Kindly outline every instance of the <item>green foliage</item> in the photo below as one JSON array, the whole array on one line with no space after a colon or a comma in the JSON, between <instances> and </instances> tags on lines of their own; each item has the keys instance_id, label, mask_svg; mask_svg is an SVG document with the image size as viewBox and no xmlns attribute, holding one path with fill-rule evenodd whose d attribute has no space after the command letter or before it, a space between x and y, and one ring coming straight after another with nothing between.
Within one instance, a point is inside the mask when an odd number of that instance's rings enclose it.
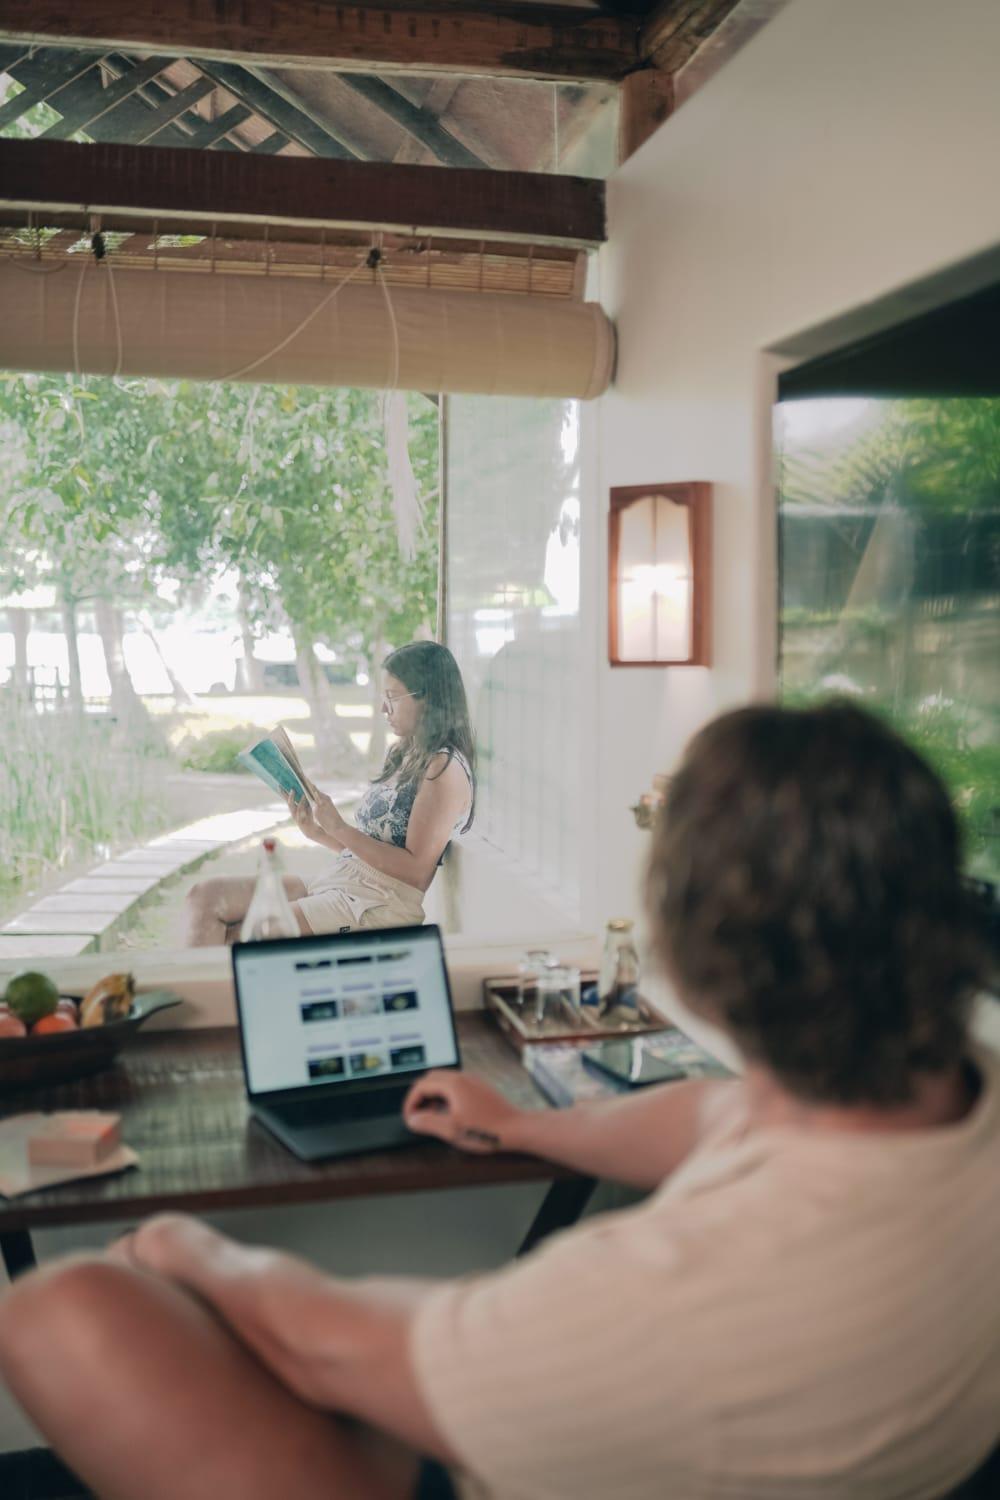
<instances>
[{"instance_id":1,"label":"green foliage","mask_svg":"<svg viewBox=\"0 0 1000 1500\"><path fill-rule=\"evenodd\" d=\"M878 506L890 500L919 514L995 509L1000 506L1000 398L920 399L872 402L877 419L848 440L810 449L788 444L778 453L779 485L783 505Z\"/></svg>"},{"instance_id":2,"label":"green foliage","mask_svg":"<svg viewBox=\"0 0 1000 1500\"><path fill-rule=\"evenodd\" d=\"M833 427L823 445L810 449L791 441L779 455L780 498L786 519L803 505L829 511L814 535L838 539L842 550L854 549L852 604L832 609L821 587L822 550L801 564L806 582L795 578L797 605L782 610L783 664L804 686L782 693L784 702L807 702L825 696L831 678L855 684L864 704L883 714L935 767L948 787L962 825L969 867L985 875L1000 875L1000 750L996 746L997 712L994 692L996 625L996 568L989 565L1000 501L1000 398L872 401L853 427ZM940 617L933 610L927 582L915 599L912 579L927 558L924 578L934 579L936 537L957 537L963 562L936 576L955 580L939 586L946 597ZM821 605L814 610L801 602L814 566ZM889 525L907 524L878 549L879 526L895 513ZM963 563L973 556L979 567L968 575Z\"/></svg>"},{"instance_id":3,"label":"green foliage","mask_svg":"<svg viewBox=\"0 0 1000 1500\"><path fill-rule=\"evenodd\" d=\"M229 774L242 772L246 769L237 758L238 754L256 739L261 734L258 726L248 724L241 727L212 731L199 736L191 736L181 743L177 752L182 766L186 769L219 774Z\"/></svg>"},{"instance_id":4,"label":"green foliage","mask_svg":"<svg viewBox=\"0 0 1000 1500\"><path fill-rule=\"evenodd\" d=\"M375 392L297 387L196 386L181 382L167 394L170 430L185 432L184 452L178 456L161 445L153 458L167 565L193 580L230 567L239 571L255 624L265 627L289 622L296 636L338 648L352 640L372 665L383 642L402 644L434 619L437 577L437 413L424 397L410 396L410 452L419 492L428 498L417 556L407 563L400 554L386 472L379 396Z\"/></svg>"},{"instance_id":5,"label":"green foliage","mask_svg":"<svg viewBox=\"0 0 1000 1500\"><path fill-rule=\"evenodd\" d=\"M165 825L160 793L165 764L134 743L129 734L109 717L87 717L67 711L39 714L8 688L0 692L0 760L5 770L0 779L0 901L22 885L33 886L47 874L99 848L159 831Z\"/></svg>"},{"instance_id":6,"label":"green foliage","mask_svg":"<svg viewBox=\"0 0 1000 1500\"><path fill-rule=\"evenodd\" d=\"M379 396L374 392L114 379L77 380L69 375L8 375L0 378L0 431L14 480L0 502L0 588L9 593L45 581L56 583L60 598L77 603L102 595L129 609L151 604L164 580L180 580L191 598L203 598L227 570L238 571L253 624L262 629L290 625L298 640L341 648L348 642L371 661L384 644L400 645L434 620L437 576L437 413L425 397L410 396L410 451L419 491L427 498L416 558L407 563L400 554L386 473Z\"/></svg>"}]
</instances>

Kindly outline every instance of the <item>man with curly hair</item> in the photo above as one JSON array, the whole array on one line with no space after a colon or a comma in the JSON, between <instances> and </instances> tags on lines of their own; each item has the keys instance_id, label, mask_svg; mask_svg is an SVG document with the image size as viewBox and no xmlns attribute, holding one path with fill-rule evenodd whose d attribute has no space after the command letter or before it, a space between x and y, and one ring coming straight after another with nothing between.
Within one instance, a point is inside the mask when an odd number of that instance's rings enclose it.
<instances>
[{"instance_id":1,"label":"man with curly hair","mask_svg":"<svg viewBox=\"0 0 1000 1500\"><path fill-rule=\"evenodd\" d=\"M1000 1059L969 1038L969 1008L988 961L959 876L958 835L945 790L924 762L887 728L855 707L838 704L802 711L757 706L720 717L690 745L655 836L647 886L656 951L687 1005L730 1035L746 1061L740 1080L683 1082L572 1110L521 1112L476 1078L433 1072L416 1083L405 1106L409 1125L464 1149L524 1151L649 1191L641 1205L576 1227L504 1270L453 1283L331 1279L290 1256L242 1247L188 1218L154 1219L105 1258L80 1257L31 1274L0 1303L0 1369L30 1415L102 1500L426 1499L458 1492L518 1500L938 1500L983 1464L1000 1431Z\"/></svg>"}]
</instances>

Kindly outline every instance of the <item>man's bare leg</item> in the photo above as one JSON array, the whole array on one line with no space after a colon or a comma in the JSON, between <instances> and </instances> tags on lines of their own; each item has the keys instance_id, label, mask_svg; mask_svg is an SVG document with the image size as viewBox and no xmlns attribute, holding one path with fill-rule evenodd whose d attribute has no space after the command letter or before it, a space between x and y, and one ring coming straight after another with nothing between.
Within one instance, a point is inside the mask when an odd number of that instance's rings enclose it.
<instances>
[{"instance_id":1,"label":"man's bare leg","mask_svg":"<svg viewBox=\"0 0 1000 1500\"><path fill-rule=\"evenodd\" d=\"M250 904L256 882L254 877L217 877L196 882L188 892L185 902L184 931L183 941L185 946L219 946L234 941ZM306 884L297 876L284 876L283 880L286 892L293 903L306 894ZM300 929L305 932L310 931L300 917Z\"/></svg>"},{"instance_id":2,"label":"man's bare leg","mask_svg":"<svg viewBox=\"0 0 1000 1500\"><path fill-rule=\"evenodd\" d=\"M408 1500L415 1488L419 1462L412 1453L357 1436L348 1425L303 1403L281 1384L208 1309L185 1291L149 1273L95 1257L78 1257L48 1266L23 1278L0 1301L0 1376L60 1456L102 1500L273 1500L284 1495L300 1500Z\"/></svg>"}]
</instances>

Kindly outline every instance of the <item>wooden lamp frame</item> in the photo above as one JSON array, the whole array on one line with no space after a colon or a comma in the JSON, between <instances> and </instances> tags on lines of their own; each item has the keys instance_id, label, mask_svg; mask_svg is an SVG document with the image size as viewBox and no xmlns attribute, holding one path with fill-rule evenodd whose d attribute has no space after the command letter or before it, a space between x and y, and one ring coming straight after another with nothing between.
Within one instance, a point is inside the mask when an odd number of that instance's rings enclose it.
<instances>
[{"instance_id":1,"label":"wooden lamp frame","mask_svg":"<svg viewBox=\"0 0 1000 1500\"><path fill-rule=\"evenodd\" d=\"M708 482L692 481L669 484L653 484L616 487L610 490L609 533L608 620L609 661L612 666L638 667L685 666L710 666L711 583L711 521L712 487ZM618 633L618 614L620 523L622 512L633 504L649 496L661 496L686 507L689 512L692 566L691 611L691 653L687 658L654 660L621 660Z\"/></svg>"}]
</instances>

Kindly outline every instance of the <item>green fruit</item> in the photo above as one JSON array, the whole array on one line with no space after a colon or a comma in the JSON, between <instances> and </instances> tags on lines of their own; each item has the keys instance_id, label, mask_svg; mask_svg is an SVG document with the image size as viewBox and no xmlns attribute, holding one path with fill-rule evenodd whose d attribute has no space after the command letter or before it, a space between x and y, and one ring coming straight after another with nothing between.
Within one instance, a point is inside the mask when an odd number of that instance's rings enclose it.
<instances>
[{"instance_id":1,"label":"green fruit","mask_svg":"<svg viewBox=\"0 0 1000 1500\"><path fill-rule=\"evenodd\" d=\"M59 998L58 988L48 976L35 971L24 971L14 976L9 982L3 1000L26 1026L31 1026L39 1020L55 1011Z\"/></svg>"}]
</instances>

